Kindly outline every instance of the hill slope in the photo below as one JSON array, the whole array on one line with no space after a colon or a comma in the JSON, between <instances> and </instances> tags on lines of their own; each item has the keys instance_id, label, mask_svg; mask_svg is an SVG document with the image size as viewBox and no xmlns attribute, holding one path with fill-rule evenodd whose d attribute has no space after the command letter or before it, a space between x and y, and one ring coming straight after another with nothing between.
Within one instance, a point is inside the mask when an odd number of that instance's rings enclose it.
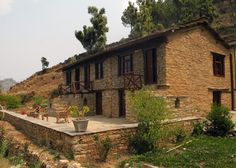
<instances>
[{"instance_id":1,"label":"hill slope","mask_svg":"<svg viewBox=\"0 0 236 168\"><path fill-rule=\"evenodd\" d=\"M47 70L45 73L39 72L36 73L31 76L25 80L13 86L9 91L10 94L16 94L16 95L32 93L33 92L36 94L34 95L39 95L44 97L46 98L52 90L57 88L59 84L61 84L63 81L63 75L61 70L60 69L63 65L64 64L59 64L55 66L47 69Z\"/></svg>"}]
</instances>

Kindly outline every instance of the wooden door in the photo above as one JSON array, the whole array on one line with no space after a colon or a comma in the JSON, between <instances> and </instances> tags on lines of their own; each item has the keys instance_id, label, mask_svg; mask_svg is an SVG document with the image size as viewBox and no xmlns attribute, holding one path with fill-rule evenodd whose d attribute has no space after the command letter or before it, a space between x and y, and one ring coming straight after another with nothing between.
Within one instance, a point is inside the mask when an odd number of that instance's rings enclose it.
<instances>
[{"instance_id":1,"label":"wooden door","mask_svg":"<svg viewBox=\"0 0 236 168\"><path fill-rule=\"evenodd\" d=\"M154 49L150 49L146 51L144 55L144 64L145 84L153 84L157 82L157 65L156 50Z\"/></svg>"},{"instance_id":2,"label":"wooden door","mask_svg":"<svg viewBox=\"0 0 236 168\"><path fill-rule=\"evenodd\" d=\"M96 92L96 115L102 115L102 92Z\"/></svg>"},{"instance_id":3,"label":"wooden door","mask_svg":"<svg viewBox=\"0 0 236 168\"><path fill-rule=\"evenodd\" d=\"M119 96L119 117L125 117L126 115L125 100L125 94L124 89L120 89L118 92Z\"/></svg>"}]
</instances>

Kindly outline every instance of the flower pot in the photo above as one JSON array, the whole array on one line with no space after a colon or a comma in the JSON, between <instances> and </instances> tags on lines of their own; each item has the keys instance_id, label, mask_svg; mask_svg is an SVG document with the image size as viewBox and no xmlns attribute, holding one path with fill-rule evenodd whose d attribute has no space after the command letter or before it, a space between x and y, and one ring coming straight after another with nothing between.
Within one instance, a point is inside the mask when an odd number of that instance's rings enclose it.
<instances>
[{"instance_id":1,"label":"flower pot","mask_svg":"<svg viewBox=\"0 0 236 168\"><path fill-rule=\"evenodd\" d=\"M82 119L84 120L72 120L75 128L76 133L77 132L85 132L87 130L88 122L90 120L86 119Z\"/></svg>"}]
</instances>

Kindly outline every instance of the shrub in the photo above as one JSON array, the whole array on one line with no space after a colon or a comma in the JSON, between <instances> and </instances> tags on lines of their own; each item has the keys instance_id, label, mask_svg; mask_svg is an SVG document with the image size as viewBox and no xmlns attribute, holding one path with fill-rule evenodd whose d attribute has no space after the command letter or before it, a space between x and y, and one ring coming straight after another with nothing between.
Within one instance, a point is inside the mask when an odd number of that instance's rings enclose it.
<instances>
[{"instance_id":1,"label":"shrub","mask_svg":"<svg viewBox=\"0 0 236 168\"><path fill-rule=\"evenodd\" d=\"M53 89L50 93L50 98L52 99L57 97L60 96L60 93L59 89L55 88L57 89Z\"/></svg>"},{"instance_id":2,"label":"shrub","mask_svg":"<svg viewBox=\"0 0 236 168\"><path fill-rule=\"evenodd\" d=\"M66 154L67 155L65 155L68 160L75 160L75 154L73 150L71 149L69 149Z\"/></svg>"},{"instance_id":3,"label":"shrub","mask_svg":"<svg viewBox=\"0 0 236 168\"><path fill-rule=\"evenodd\" d=\"M99 161L104 162L106 161L108 154L112 147L112 143L110 138L109 137L105 137L107 138L103 140L100 140L99 136L95 136L95 140L97 141L98 148L100 159L99 157Z\"/></svg>"},{"instance_id":4,"label":"shrub","mask_svg":"<svg viewBox=\"0 0 236 168\"><path fill-rule=\"evenodd\" d=\"M199 122L195 124L194 123L192 134L192 136L198 136L204 134L204 124Z\"/></svg>"},{"instance_id":5,"label":"shrub","mask_svg":"<svg viewBox=\"0 0 236 168\"><path fill-rule=\"evenodd\" d=\"M136 113L139 124L138 127L137 134L130 138L130 147L133 148L135 152L139 154L144 153L145 153L154 149L155 149L155 145L158 139L162 137L162 129L160 129L161 125L161 122L166 118L167 110L166 103L164 99L160 97L153 96L151 92L147 90L141 90L134 92L135 93L129 92L127 95L128 99L127 100L130 106L132 111Z\"/></svg>"},{"instance_id":6,"label":"shrub","mask_svg":"<svg viewBox=\"0 0 236 168\"><path fill-rule=\"evenodd\" d=\"M176 141L178 143L183 142L187 135L186 136L186 131L182 128L177 128L175 135Z\"/></svg>"},{"instance_id":7,"label":"shrub","mask_svg":"<svg viewBox=\"0 0 236 168\"><path fill-rule=\"evenodd\" d=\"M19 95L21 98L21 104L24 104L31 101L33 99L34 95L33 91L32 93L27 94L23 94Z\"/></svg>"},{"instance_id":8,"label":"shrub","mask_svg":"<svg viewBox=\"0 0 236 168\"><path fill-rule=\"evenodd\" d=\"M210 124L207 128L207 133L213 136L225 136L230 130L234 128L234 125L229 115L229 110L228 108L223 106L213 105L211 109L211 111L208 115L207 118L210 122Z\"/></svg>"},{"instance_id":9,"label":"shrub","mask_svg":"<svg viewBox=\"0 0 236 168\"><path fill-rule=\"evenodd\" d=\"M154 150L154 143L153 139L150 139L152 138L146 136L141 133L138 133L133 136L129 138L129 149L133 152L137 154L141 154L146 153L150 151Z\"/></svg>"},{"instance_id":10,"label":"shrub","mask_svg":"<svg viewBox=\"0 0 236 168\"><path fill-rule=\"evenodd\" d=\"M2 140L1 138L0 151L0 156L2 157L6 157L8 155L8 151L9 143L4 137Z\"/></svg>"},{"instance_id":11,"label":"shrub","mask_svg":"<svg viewBox=\"0 0 236 168\"><path fill-rule=\"evenodd\" d=\"M17 166L18 165L22 165L24 162L24 155L23 154L20 154L13 156L7 159L9 160L11 164Z\"/></svg>"},{"instance_id":12,"label":"shrub","mask_svg":"<svg viewBox=\"0 0 236 168\"><path fill-rule=\"evenodd\" d=\"M19 96L9 95L0 95L0 103L6 105L7 109L12 109L19 108L21 104L21 98Z\"/></svg>"},{"instance_id":13,"label":"shrub","mask_svg":"<svg viewBox=\"0 0 236 168\"><path fill-rule=\"evenodd\" d=\"M35 96L33 99L33 108L36 108L34 107L39 106L43 108L46 108L47 104L47 99L46 101L43 97L39 96Z\"/></svg>"}]
</instances>

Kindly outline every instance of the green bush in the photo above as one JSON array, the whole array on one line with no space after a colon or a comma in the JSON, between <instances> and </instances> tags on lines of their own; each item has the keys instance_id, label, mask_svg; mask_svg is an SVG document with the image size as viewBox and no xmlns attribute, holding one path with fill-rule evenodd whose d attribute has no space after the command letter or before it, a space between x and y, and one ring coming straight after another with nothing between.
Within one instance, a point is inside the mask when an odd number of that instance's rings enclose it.
<instances>
[{"instance_id":1,"label":"green bush","mask_svg":"<svg viewBox=\"0 0 236 168\"><path fill-rule=\"evenodd\" d=\"M228 132L234 128L234 125L229 115L229 110L228 108L223 106L213 105L211 109L211 111L208 115L207 118L210 122L209 126L207 128L207 133L213 136L223 136L227 135Z\"/></svg>"},{"instance_id":2,"label":"green bush","mask_svg":"<svg viewBox=\"0 0 236 168\"><path fill-rule=\"evenodd\" d=\"M192 134L192 136L198 136L204 134L204 124L199 122L195 124L194 123Z\"/></svg>"},{"instance_id":3,"label":"green bush","mask_svg":"<svg viewBox=\"0 0 236 168\"><path fill-rule=\"evenodd\" d=\"M150 151L153 151L155 149L154 144L154 140L152 138L148 137L141 133L138 133L133 136L129 138L129 150L133 152L133 153L140 154L146 153Z\"/></svg>"},{"instance_id":4,"label":"green bush","mask_svg":"<svg viewBox=\"0 0 236 168\"><path fill-rule=\"evenodd\" d=\"M3 138L2 140L1 138L0 149L0 157L6 157L8 154L9 142L7 140Z\"/></svg>"},{"instance_id":5,"label":"green bush","mask_svg":"<svg viewBox=\"0 0 236 168\"><path fill-rule=\"evenodd\" d=\"M23 94L19 95L21 98L21 104L24 104L31 101L33 98L34 97L34 93L31 93L27 94Z\"/></svg>"},{"instance_id":6,"label":"green bush","mask_svg":"<svg viewBox=\"0 0 236 168\"><path fill-rule=\"evenodd\" d=\"M16 155L8 158L8 159L12 165L18 166L16 165L22 165L24 162L24 155L22 154L18 154Z\"/></svg>"},{"instance_id":7,"label":"green bush","mask_svg":"<svg viewBox=\"0 0 236 168\"><path fill-rule=\"evenodd\" d=\"M150 91L146 90L140 90L133 93L134 92L129 92L127 95L127 102L130 106L131 110L136 113L139 124L138 125L138 129L136 135L130 138L129 145L135 152L139 154L154 150L156 146L156 143L158 139L162 138L163 133L163 129L159 129L161 128L161 123L165 118L166 120L167 108L166 103L164 99L160 97L154 96Z\"/></svg>"},{"instance_id":8,"label":"green bush","mask_svg":"<svg viewBox=\"0 0 236 168\"><path fill-rule=\"evenodd\" d=\"M53 89L50 93L50 98L52 99L57 97L60 96L60 93L59 89Z\"/></svg>"},{"instance_id":9,"label":"green bush","mask_svg":"<svg viewBox=\"0 0 236 168\"><path fill-rule=\"evenodd\" d=\"M48 104L47 99L46 101L43 97L39 96L35 96L34 98L33 96L33 108L37 107L35 106L41 106L39 107L46 108L47 106L47 102Z\"/></svg>"},{"instance_id":10,"label":"green bush","mask_svg":"<svg viewBox=\"0 0 236 168\"><path fill-rule=\"evenodd\" d=\"M7 109L15 109L20 107L21 103L21 98L19 96L9 95L5 94L7 95L3 94L5 95L0 95L0 104L6 105Z\"/></svg>"},{"instance_id":11,"label":"green bush","mask_svg":"<svg viewBox=\"0 0 236 168\"><path fill-rule=\"evenodd\" d=\"M101 140L100 139L98 135L95 135L95 139L97 142L99 154L99 161L104 162L106 161L108 154L112 147L112 143L110 138L108 137L105 138L107 139Z\"/></svg>"},{"instance_id":12,"label":"green bush","mask_svg":"<svg viewBox=\"0 0 236 168\"><path fill-rule=\"evenodd\" d=\"M175 138L177 143L183 142L187 135L186 131L182 128L177 128L175 134Z\"/></svg>"}]
</instances>

